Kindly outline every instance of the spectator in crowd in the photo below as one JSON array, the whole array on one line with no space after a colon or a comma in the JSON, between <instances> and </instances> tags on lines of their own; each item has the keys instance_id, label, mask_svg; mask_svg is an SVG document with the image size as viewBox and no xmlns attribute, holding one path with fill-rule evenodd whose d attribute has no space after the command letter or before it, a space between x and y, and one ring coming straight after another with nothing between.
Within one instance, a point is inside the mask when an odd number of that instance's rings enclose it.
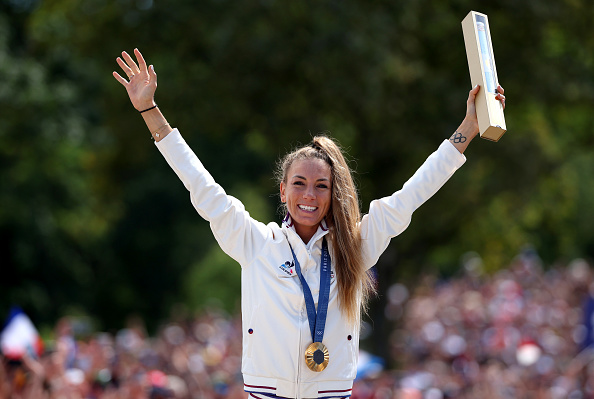
<instances>
[{"instance_id":1,"label":"spectator in crowd","mask_svg":"<svg viewBox=\"0 0 594 399\"><path fill-rule=\"evenodd\" d=\"M464 277L445 281L427 276L406 302L400 328L394 330L391 341L391 353L403 369L396 387L403 395L409 395L411 390L425 398L589 398L594 396L594 387L591 375L594 365L589 351L579 352L586 333L583 308L591 280L590 267L582 260L576 260L566 268L553 268L545 272L537 255L530 250L517 257L509 267L490 277L480 272L480 258L475 256L466 261Z\"/></svg>"},{"instance_id":2,"label":"spectator in crowd","mask_svg":"<svg viewBox=\"0 0 594 399\"><path fill-rule=\"evenodd\" d=\"M594 397L594 360L591 349L582 344L591 341L586 324L593 316L583 311L593 283L591 267L584 260L575 260L566 267L554 267L545 271L534 251L527 251L515 259L510 266L490 276L481 271L480 257L473 256L465 260L463 276L444 281L428 274L412 289L396 283L387 292L386 318L395 324L388 345L393 368L354 381L352 399L528 398L541 399L582 399ZM20 360L2 358L0 370L0 399L155 399L160 398L193 399L245 398L240 370L241 358L241 319L210 308L198 317L172 321L163 325L155 337L147 336L141 320L134 320L114 335L97 332L75 340L76 334L68 318L57 321L54 340L38 358L26 353ZM66 330L76 349L70 362L71 345L59 344Z\"/></svg>"}]
</instances>

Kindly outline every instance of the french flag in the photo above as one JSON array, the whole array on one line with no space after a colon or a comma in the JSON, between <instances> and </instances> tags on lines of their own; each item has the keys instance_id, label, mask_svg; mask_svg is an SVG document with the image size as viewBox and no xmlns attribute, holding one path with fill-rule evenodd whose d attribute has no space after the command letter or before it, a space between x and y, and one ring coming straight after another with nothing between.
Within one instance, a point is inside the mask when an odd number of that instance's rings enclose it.
<instances>
[{"instance_id":1,"label":"french flag","mask_svg":"<svg viewBox=\"0 0 594 399\"><path fill-rule=\"evenodd\" d=\"M3 354L7 358L17 360L22 358L26 352L33 356L39 356L43 350L43 343L37 330L27 315L19 307L12 307L0 337L0 348Z\"/></svg>"}]
</instances>

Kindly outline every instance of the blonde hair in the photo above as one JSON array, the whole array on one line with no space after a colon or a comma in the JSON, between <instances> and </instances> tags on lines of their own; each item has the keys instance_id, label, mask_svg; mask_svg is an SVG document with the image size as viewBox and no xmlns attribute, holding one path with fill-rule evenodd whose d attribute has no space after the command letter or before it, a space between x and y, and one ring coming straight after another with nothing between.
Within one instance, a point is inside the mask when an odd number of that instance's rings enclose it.
<instances>
[{"instance_id":1,"label":"blonde hair","mask_svg":"<svg viewBox=\"0 0 594 399\"><path fill-rule=\"evenodd\" d=\"M360 319L360 310L366 311L369 297L376 292L372 276L367 270L363 262L361 237L359 224L361 217L357 192L351 171L338 144L330 138L325 136L315 136L309 145L300 148L286 155L278 164L277 177L280 182L287 183L287 174L293 162L297 160L317 158L326 162L331 167L332 199L326 219L329 230L329 237L333 245L334 252L332 261L336 269L340 308L350 323L358 323Z\"/></svg>"}]
</instances>

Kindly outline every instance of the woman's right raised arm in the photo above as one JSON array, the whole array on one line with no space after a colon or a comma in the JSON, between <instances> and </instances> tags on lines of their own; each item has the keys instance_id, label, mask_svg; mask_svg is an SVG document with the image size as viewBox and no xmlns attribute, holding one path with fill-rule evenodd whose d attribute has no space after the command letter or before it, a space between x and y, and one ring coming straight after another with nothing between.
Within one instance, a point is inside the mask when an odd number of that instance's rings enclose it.
<instances>
[{"instance_id":1,"label":"woman's right raised arm","mask_svg":"<svg viewBox=\"0 0 594 399\"><path fill-rule=\"evenodd\" d=\"M114 70L113 77L125 87L134 108L140 112L147 126L153 137L157 142L161 140L173 130L159 109L154 99L154 95L157 87L157 76L152 65L148 67L142 55L138 49L134 49L134 53L138 62L138 65L126 51L122 52L122 57L118 57L116 61L128 78L127 80Z\"/></svg>"},{"instance_id":2,"label":"woman's right raised arm","mask_svg":"<svg viewBox=\"0 0 594 399\"><path fill-rule=\"evenodd\" d=\"M221 248L243 266L248 265L262 249L265 242L273 238L272 231L267 226L252 219L240 201L226 194L222 187L217 183L185 141L177 129L172 129L154 101L154 96L157 85L157 76L152 65L148 67L141 53L135 48L134 53L138 63L134 61L130 55L125 52L116 60L128 78L127 80L114 71L113 75L126 89L134 108L141 113L154 139L159 150L190 193L191 201L200 216L209 221L212 230ZM168 135L168 139L161 142Z\"/></svg>"}]
</instances>

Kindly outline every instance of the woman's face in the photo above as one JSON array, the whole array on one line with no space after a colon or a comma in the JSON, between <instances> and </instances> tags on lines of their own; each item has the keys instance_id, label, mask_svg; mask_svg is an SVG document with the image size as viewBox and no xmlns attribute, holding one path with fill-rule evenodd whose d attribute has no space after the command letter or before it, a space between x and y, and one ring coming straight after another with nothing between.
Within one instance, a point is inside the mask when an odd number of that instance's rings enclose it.
<instances>
[{"instance_id":1,"label":"woman's face","mask_svg":"<svg viewBox=\"0 0 594 399\"><path fill-rule=\"evenodd\" d=\"M304 242L308 242L316 231L319 224L328 212L331 204L332 191L331 168L325 161L317 158L295 160L289 169L285 182L281 182L280 189L281 201L286 204L298 234Z\"/></svg>"}]
</instances>

